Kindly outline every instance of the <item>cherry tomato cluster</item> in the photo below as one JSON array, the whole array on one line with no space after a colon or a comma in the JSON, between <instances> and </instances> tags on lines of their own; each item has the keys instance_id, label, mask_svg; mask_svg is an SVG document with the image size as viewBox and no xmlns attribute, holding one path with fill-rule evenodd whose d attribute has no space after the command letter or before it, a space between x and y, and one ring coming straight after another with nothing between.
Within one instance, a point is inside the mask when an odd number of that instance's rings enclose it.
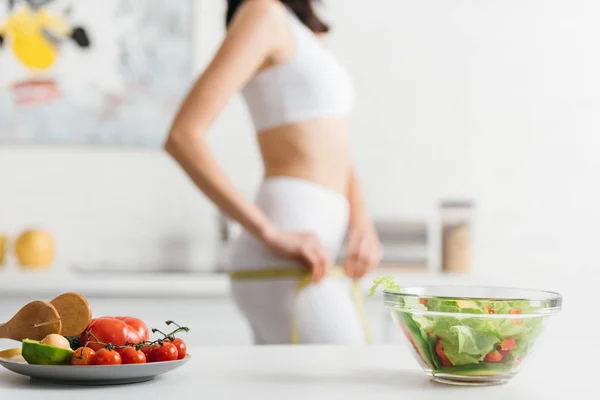
<instances>
[{"instance_id":1,"label":"cherry tomato cluster","mask_svg":"<svg viewBox=\"0 0 600 400\"><path fill-rule=\"evenodd\" d=\"M127 317L108 318L99 324L93 320L82 336L81 343L85 345L76 349L72 357L71 365L105 365L138 364L173 361L183 359L187 353L187 346L181 338L175 337L176 333L182 331L189 332L188 328L180 326L172 321L167 321L166 325L174 325L178 328L167 334L153 327L152 333L160 333L163 337L153 341L148 341L149 333L144 323L136 319L130 319L129 323L133 326L129 333L128 328L117 322L121 318L130 318ZM134 342L129 340L131 338L139 339Z\"/></svg>"}]
</instances>

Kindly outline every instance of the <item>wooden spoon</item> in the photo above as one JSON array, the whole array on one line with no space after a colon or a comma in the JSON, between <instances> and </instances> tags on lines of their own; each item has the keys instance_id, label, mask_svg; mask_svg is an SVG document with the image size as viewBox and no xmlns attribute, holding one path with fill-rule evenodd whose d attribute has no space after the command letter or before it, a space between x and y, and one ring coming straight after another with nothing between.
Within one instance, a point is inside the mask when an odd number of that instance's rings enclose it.
<instances>
[{"instance_id":1,"label":"wooden spoon","mask_svg":"<svg viewBox=\"0 0 600 400\"><path fill-rule=\"evenodd\" d=\"M58 296L50 302L56 309L59 313L62 325L61 331L61 335L66 336L78 336L85 330L91 321L92 317L92 311L90 306L85 297L77 293L69 292Z\"/></svg>"},{"instance_id":2,"label":"wooden spoon","mask_svg":"<svg viewBox=\"0 0 600 400\"><path fill-rule=\"evenodd\" d=\"M36 300L27 304L16 313L11 320L4 324L0 324L0 338L5 338L20 341L24 339L41 340L50 334L60 334L62 327L60 316L56 308L51 304L44 301Z\"/></svg>"}]
</instances>

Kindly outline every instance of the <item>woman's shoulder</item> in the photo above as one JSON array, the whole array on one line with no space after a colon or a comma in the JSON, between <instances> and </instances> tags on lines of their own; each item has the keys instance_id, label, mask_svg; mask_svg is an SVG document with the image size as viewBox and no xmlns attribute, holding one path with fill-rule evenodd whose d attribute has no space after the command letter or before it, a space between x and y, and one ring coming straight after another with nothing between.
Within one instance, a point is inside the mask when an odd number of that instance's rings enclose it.
<instances>
[{"instance_id":1,"label":"woman's shoulder","mask_svg":"<svg viewBox=\"0 0 600 400\"><path fill-rule=\"evenodd\" d=\"M256 22L260 22L271 21L277 23L285 22L286 16L286 9L284 4L278 0L244 0L237 10L235 18L246 19Z\"/></svg>"}]
</instances>

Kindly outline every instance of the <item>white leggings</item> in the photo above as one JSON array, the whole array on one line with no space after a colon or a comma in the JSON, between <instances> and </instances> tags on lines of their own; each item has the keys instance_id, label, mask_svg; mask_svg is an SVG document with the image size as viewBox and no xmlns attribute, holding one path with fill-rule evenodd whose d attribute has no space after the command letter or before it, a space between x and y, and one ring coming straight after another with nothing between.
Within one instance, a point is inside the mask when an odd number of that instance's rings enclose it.
<instances>
[{"instance_id":1,"label":"white leggings","mask_svg":"<svg viewBox=\"0 0 600 400\"><path fill-rule=\"evenodd\" d=\"M297 344L366 344L365 326L351 292L351 281L343 277L327 277L318 284L311 284L297 293L299 278L269 278L241 280L233 279L231 285L233 298L252 329L255 344L290 344L293 321L297 330ZM343 195L320 185L298 178L279 177L265 179L258 193L256 203L277 227L286 230L312 232L317 235L327 250L332 261L336 259L345 239L349 212L347 200ZM296 262L283 259L274 254L257 239L243 231L233 244L229 267L233 271L241 271L280 268L298 269L303 267Z\"/></svg>"}]
</instances>

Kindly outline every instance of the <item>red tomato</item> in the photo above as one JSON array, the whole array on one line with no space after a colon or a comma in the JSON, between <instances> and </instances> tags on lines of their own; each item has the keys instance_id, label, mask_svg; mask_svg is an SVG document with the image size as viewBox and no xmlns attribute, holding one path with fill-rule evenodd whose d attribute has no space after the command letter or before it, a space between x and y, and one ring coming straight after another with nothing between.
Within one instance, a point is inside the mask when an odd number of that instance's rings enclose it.
<instances>
[{"instance_id":1,"label":"red tomato","mask_svg":"<svg viewBox=\"0 0 600 400\"><path fill-rule=\"evenodd\" d=\"M488 311L488 314L494 314L495 312L494 308L490 306L483 306L485 307L482 307Z\"/></svg>"},{"instance_id":2,"label":"red tomato","mask_svg":"<svg viewBox=\"0 0 600 400\"><path fill-rule=\"evenodd\" d=\"M503 351L509 351L514 349L517 347L515 338L511 338L506 340L505 340L500 343L500 349Z\"/></svg>"},{"instance_id":3,"label":"red tomato","mask_svg":"<svg viewBox=\"0 0 600 400\"><path fill-rule=\"evenodd\" d=\"M167 340L175 345L178 351L178 359L180 360L184 358L187 352L187 347L183 340L179 338L175 338L175 340L171 342L170 340Z\"/></svg>"},{"instance_id":4,"label":"red tomato","mask_svg":"<svg viewBox=\"0 0 600 400\"><path fill-rule=\"evenodd\" d=\"M161 345L159 345L150 352L148 356L149 357L148 362L156 362L173 361L178 359L178 352L177 348L174 343L166 342Z\"/></svg>"},{"instance_id":5,"label":"red tomato","mask_svg":"<svg viewBox=\"0 0 600 400\"><path fill-rule=\"evenodd\" d=\"M126 317L112 318L114 317L100 317L92 320L87 329L81 334L81 343L85 344L91 341L97 341L92 337L88 337L88 332L91 332L97 340L103 343L109 343L118 346L123 346L126 342L135 343L148 340L148 337L144 337L140 338L140 333L146 336L149 336L147 329L144 323L137 319ZM89 344L89 347L96 351L104 347L103 345L95 344ZM128 322L123 321L125 318Z\"/></svg>"},{"instance_id":6,"label":"red tomato","mask_svg":"<svg viewBox=\"0 0 600 400\"><path fill-rule=\"evenodd\" d=\"M149 330L146 324L141 320L137 318L129 317L123 317L115 317L115 319L119 319L126 323L129 327L131 331L137 333L137 340L130 340L131 343L138 343L142 341L146 341L149 340L150 336Z\"/></svg>"},{"instance_id":7,"label":"red tomato","mask_svg":"<svg viewBox=\"0 0 600 400\"><path fill-rule=\"evenodd\" d=\"M520 357L519 356L516 360L516 361L514 365L515 369L516 368L522 363L522 358Z\"/></svg>"},{"instance_id":8,"label":"red tomato","mask_svg":"<svg viewBox=\"0 0 600 400\"><path fill-rule=\"evenodd\" d=\"M509 314L521 314L521 311L517 309L510 309L509 312ZM512 319L510 322L513 324L517 325L521 325L522 323L521 321L516 319Z\"/></svg>"},{"instance_id":9,"label":"red tomato","mask_svg":"<svg viewBox=\"0 0 600 400\"><path fill-rule=\"evenodd\" d=\"M149 354L158 346L156 345L152 345L154 346L145 346L140 349L140 351L141 351L145 354L147 359L149 358Z\"/></svg>"},{"instance_id":10,"label":"red tomato","mask_svg":"<svg viewBox=\"0 0 600 400\"><path fill-rule=\"evenodd\" d=\"M504 356L501 352L497 351L499 350L494 350L486 355L484 359L485 362L496 363L501 362Z\"/></svg>"},{"instance_id":11,"label":"red tomato","mask_svg":"<svg viewBox=\"0 0 600 400\"><path fill-rule=\"evenodd\" d=\"M81 344L84 345L89 342L98 341L105 343L110 343L119 346L123 346L129 337L129 329L126 323L120 320L108 317L93 319L87 329L81 334ZM90 343L88 346L97 351L104 348L104 346L100 344L94 344ZM88 337L88 332L92 333L95 337Z\"/></svg>"},{"instance_id":12,"label":"red tomato","mask_svg":"<svg viewBox=\"0 0 600 400\"><path fill-rule=\"evenodd\" d=\"M448 359L443 350L443 347L440 339L436 344L436 352L437 354L440 358L442 362L442 365L447 367L451 367L453 366L452 362Z\"/></svg>"},{"instance_id":13,"label":"red tomato","mask_svg":"<svg viewBox=\"0 0 600 400\"><path fill-rule=\"evenodd\" d=\"M72 356L71 363L73 365L93 365L95 357L95 351L88 347L81 347L75 350Z\"/></svg>"},{"instance_id":14,"label":"red tomato","mask_svg":"<svg viewBox=\"0 0 600 400\"><path fill-rule=\"evenodd\" d=\"M104 347L96 352L94 360L94 365L117 365L122 364L122 359L120 355L117 351L113 350L109 350Z\"/></svg>"},{"instance_id":15,"label":"red tomato","mask_svg":"<svg viewBox=\"0 0 600 400\"><path fill-rule=\"evenodd\" d=\"M122 360L122 364L141 364L146 363L146 356L141 350L137 350L133 347L126 347L119 352Z\"/></svg>"}]
</instances>

